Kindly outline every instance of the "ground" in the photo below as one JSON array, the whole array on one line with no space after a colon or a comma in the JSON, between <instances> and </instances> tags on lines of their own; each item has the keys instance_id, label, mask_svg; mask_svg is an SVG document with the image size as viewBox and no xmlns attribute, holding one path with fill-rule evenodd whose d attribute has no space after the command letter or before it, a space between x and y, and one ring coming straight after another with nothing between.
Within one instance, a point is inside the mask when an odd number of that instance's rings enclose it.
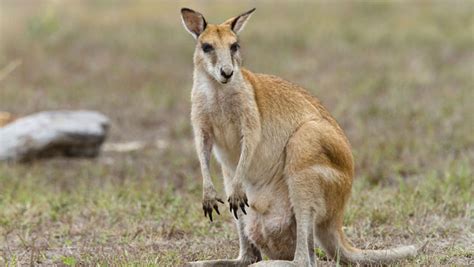
<instances>
[{"instance_id":1,"label":"ground","mask_svg":"<svg viewBox=\"0 0 474 267\"><path fill-rule=\"evenodd\" d=\"M271 4L267 2L189 2L177 4L173 1L4 1L0 2L0 109L21 116L42 110L59 109L93 109L105 113L113 121L108 143L139 141L147 143L144 149L126 153L105 152L97 159L52 159L21 164L0 163L0 265L136 265L179 266L190 260L236 257L238 244L231 216L227 211L210 223L202 214L199 164L193 147L189 116L194 40L182 27L179 16L179 7L186 6L202 11L209 22L218 22L256 6L257 10L240 37L246 67L254 71L275 74L304 86L320 99L340 123L352 144L357 173L350 203L345 216L345 233L358 248L385 248L402 244L428 244L418 257L399 263L403 265L474 265L473 179L474 175L474 5L471 1L395 3L302 2ZM213 163L214 181L222 188L218 165ZM321 261L330 266L336 262Z\"/></svg>"}]
</instances>

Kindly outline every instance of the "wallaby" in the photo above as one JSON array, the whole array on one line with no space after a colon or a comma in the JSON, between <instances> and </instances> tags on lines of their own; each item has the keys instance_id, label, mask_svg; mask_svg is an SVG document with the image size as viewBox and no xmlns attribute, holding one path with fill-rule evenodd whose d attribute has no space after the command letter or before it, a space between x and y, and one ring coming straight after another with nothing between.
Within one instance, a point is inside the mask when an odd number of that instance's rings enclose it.
<instances>
[{"instance_id":1,"label":"wallaby","mask_svg":"<svg viewBox=\"0 0 474 267\"><path fill-rule=\"evenodd\" d=\"M191 118L203 180L203 213L212 221L213 209L219 214L218 203L224 203L217 193L211 179L209 163L212 150L221 166L225 189L231 211L235 217L239 236L240 249L238 259L231 259L191 262L192 266L275 266L314 266L314 240L318 243L329 257L348 263L361 264L380 264L416 255L417 247L408 246L385 250L359 250L349 245L342 230L344 208L350 196L354 169L350 145L341 128L320 102L301 87L275 76L253 73L243 67L238 36L255 9L228 20L221 24L208 24L202 14L184 7L181 11L184 26L197 41L194 56L194 67ZM262 261L261 253L265 254L271 261Z\"/></svg>"}]
</instances>

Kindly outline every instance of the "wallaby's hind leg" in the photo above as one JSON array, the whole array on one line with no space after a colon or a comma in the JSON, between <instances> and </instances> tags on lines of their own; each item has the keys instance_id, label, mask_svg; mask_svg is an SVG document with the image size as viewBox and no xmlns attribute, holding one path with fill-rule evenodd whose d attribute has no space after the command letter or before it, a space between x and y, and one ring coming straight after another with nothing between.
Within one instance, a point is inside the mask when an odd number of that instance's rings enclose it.
<instances>
[{"instance_id":1,"label":"wallaby's hind leg","mask_svg":"<svg viewBox=\"0 0 474 267\"><path fill-rule=\"evenodd\" d=\"M269 261L259 262L253 266L315 266L314 258L313 229L314 225L326 220L328 213L331 213L325 200L326 194L327 184L339 183L337 172L329 166L320 143L321 134L319 130L320 126L315 122L308 122L300 127L297 132L294 133L287 146L287 154L285 170L285 176L289 191L289 198L295 215L297 226L297 243L293 261Z\"/></svg>"},{"instance_id":2,"label":"wallaby's hind leg","mask_svg":"<svg viewBox=\"0 0 474 267\"><path fill-rule=\"evenodd\" d=\"M297 243L293 263L297 266L315 266L314 243L314 222L322 220L325 214L324 202L318 190L317 181L322 174L313 169L313 168L300 170L297 172L291 173L291 168L287 169L290 173L287 182L289 190L290 199L297 222Z\"/></svg>"},{"instance_id":3,"label":"wallaby's hind leg","mask_svg":"<svg viewBox=\"0 0 474 267\"><path fill-rule=\"evenodd\" d=\"M238 229L239 241L239 247L240 245L238 260L242 261L248 265L262 260L262 258L260 250L253 245L249 240L244 231L245 225L242 216L244 216L240 210L239 220L235 223ZM251 212L253 211L248 211Z\"/></svg>"},{"instance_id":4,"label":"wallaby's hind leg","mask_svg":"<svg viewBox=\"0 0 474 267\"><path fill-rule=\"evenodd\" d=\"M312 180L307 178L308 172L301 172L303 173L293 174L287 178L287 182L289 190L289 195L296 221L296 247L293 261L284 261L280 260L262 261L251 266L256 267L276 266L287 267L309 267L314 266L314 240L313 229L315 216L319 216L319 211L314 209L313 207L318 206L318 199L315 199L313 193L310 194L306 191L314 189L305 181Z\"/></svg>"}]
</instances>

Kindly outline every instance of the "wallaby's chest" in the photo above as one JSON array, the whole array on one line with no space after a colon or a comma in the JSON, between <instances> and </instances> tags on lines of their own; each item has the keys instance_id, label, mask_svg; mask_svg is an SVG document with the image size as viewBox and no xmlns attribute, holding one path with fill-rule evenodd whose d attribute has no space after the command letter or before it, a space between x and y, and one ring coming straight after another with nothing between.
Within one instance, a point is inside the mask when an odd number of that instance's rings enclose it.
<instances>
[{"instance_id":1,"label":"wallaby's chest","mask_svg":"<svg viewBox=\"0 0 474 267\"><path fill-rule=\"evenodd\" d=\"M228 110L222 109L216 109L215 111L211 112L210 121L212 125L213 136L215 140L216 145L226 149L230 149L236 147L240 142L240 128L239 120L234 113Z\"/></svg>"},{"instance_id":2,"label":"wallaby's chest","mask_svg":"<svg viewBox=\"0 0 474 267\"><path fill-rule=\"evenodd\" d=\"M237 124L239 120L238 116L240 112L239 113L239 109L238 100L236 96L218 95L208 100L208 113L211 120L213 124L216 124L216 126L231 124Z\"/></svg>"},{"instance_id":3,"label":"wallaby's chest","mask_svg":"<svg viewBox=\"0 0 474 267\"><path fill-rule=\"evenodd\" d=\"M221 132L226 129L231 130L237 130L233 128L240 126L239 125L239 118L241 105L239 94L231 90L226 91L222 90L210 90L206 90L205 95L203 98L205 102L202 106L213 128L220 130L216 134Z\"/></svg>"},{"instance_id":4,"label":"wallaby's chest","mask_svg":"<svg viewBox=\"0 0 474 267\"><path fill-rule=\"evenodd\" d=\"M221 164L224 164L230 167L235 167L238 161L240 155L241 133L240 117L242 104L238 93L230 91L223 92L215 91L209 94L204 98L206 102L203 106L209 122L211 126L214 142L214 151L217 158Z\"/></svg>"}]
</instances>

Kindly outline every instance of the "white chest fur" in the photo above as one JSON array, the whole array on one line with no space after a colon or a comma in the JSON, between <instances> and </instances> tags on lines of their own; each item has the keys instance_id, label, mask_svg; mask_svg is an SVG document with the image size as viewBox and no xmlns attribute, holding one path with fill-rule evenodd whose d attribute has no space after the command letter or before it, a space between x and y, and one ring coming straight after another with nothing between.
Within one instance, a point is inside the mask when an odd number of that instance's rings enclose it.
<instances>
[{"instance_id":1,"label":"white chest fur","mask_svg":"<svg viewBox=\"0 0 474 267\"><path fill-rule=\"evenodd\" d=\"M193 109L199 109L199 113L207 117L211 127L214 144L214 154L221 165L223 165L228 169L234 171L237 165L240 156L241 132L239 113L240 113L242 88L238 86L238 82L234 81L230 84L223 85L207 78L195 79L193 91L193 97L199 101L193 101Z\"/></svg>"}]
</instances>

